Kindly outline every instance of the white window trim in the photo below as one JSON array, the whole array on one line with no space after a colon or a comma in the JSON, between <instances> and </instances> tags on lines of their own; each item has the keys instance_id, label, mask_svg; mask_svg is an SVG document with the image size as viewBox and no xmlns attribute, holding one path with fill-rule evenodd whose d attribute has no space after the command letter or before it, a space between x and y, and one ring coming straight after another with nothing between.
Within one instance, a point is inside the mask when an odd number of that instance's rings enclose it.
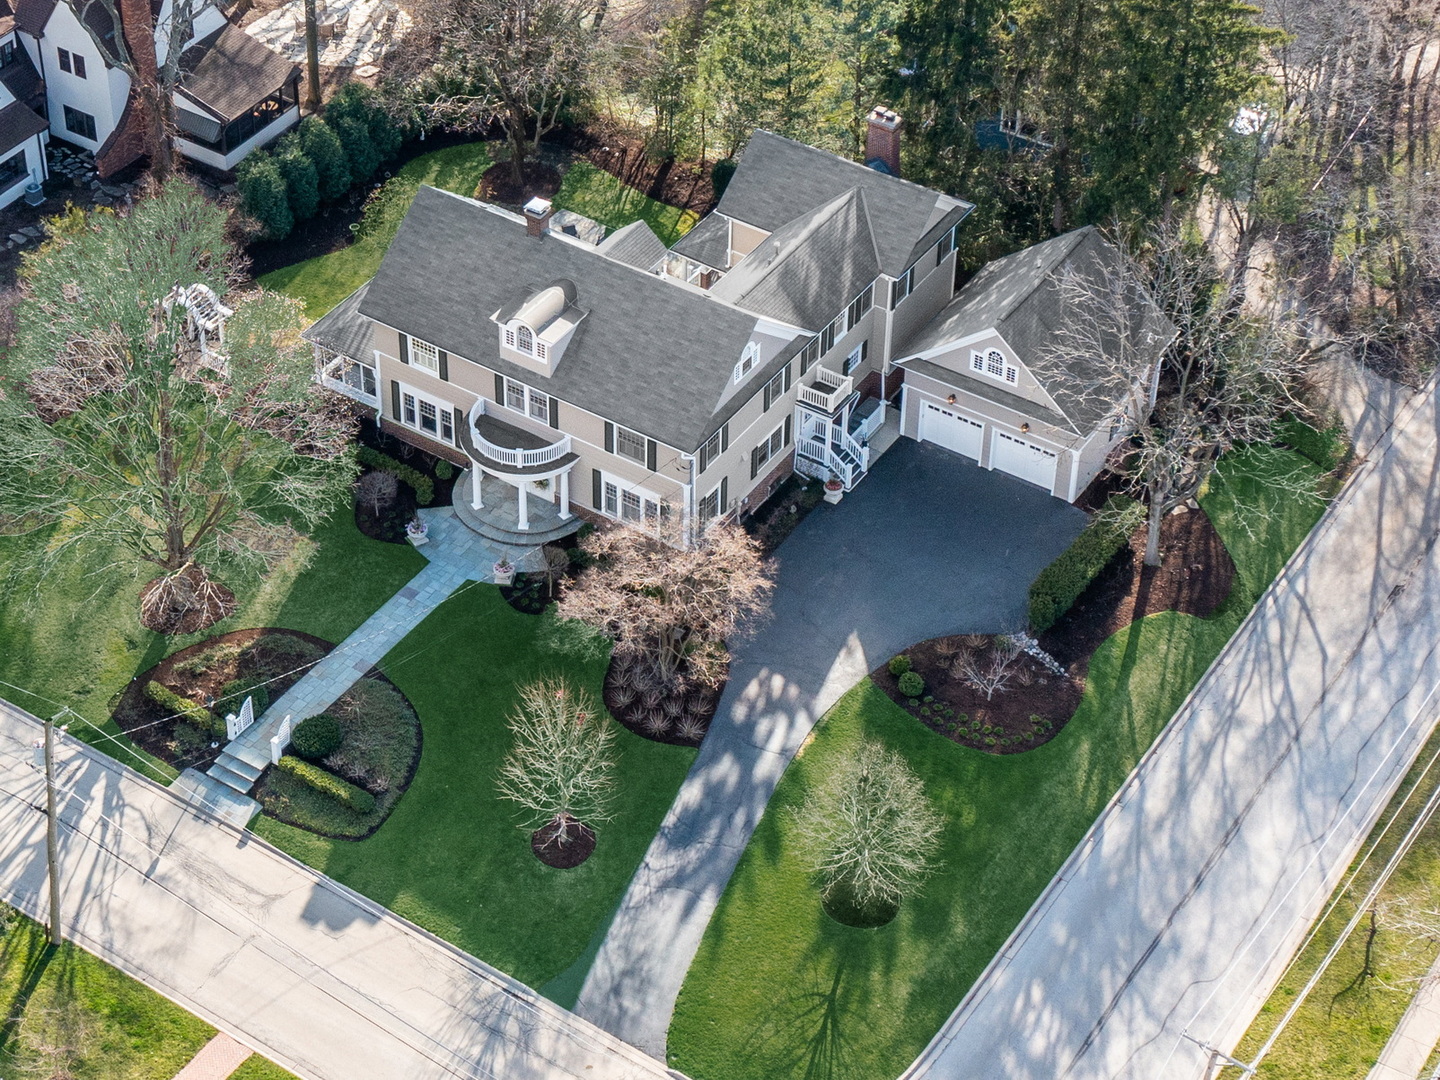
<instances>
[{"instance_id":1,"label":"white window trim","mask_svg":"<svg viewBox=\"0 0 1440 1080\"><path fill-rule=\"evenodd\" d=\"M766 455L758 462L758 469L764 469L766 465L780 457L785 453L788 445L784 440L784 430L785 424L783 420L762 440L755 444L757 448L763 446L766 450ZM778 449L771 449L777 435L780 437L781 443ZM756 480L760 478L761 473L757 472Z\"/></svg>"},{"instance_id":2,"label":"white window trim","mask_svg":"<svg viewBox=\"0 0 1440 1080\"><path fill-rule=\"evenodd\" d=\"M759 357L759 344L753 341L747 344L743 352L740 361L734 366L733 383L737 385L754 369Z\"/></svg>"},{"instance_id":3,"label":"white window trim","mask_svg":"<svg viewBox=\"0 0 1440 1080\"><path fill-rule=\"evenodd\" d=\"M522 382L505 376L505 400L501 404L510 411L526 417L534 422L542 422L532 411L537 401L543 401L546 414L543 423L549 423L549 395ZM520 389L525 404L522 409L510 404L510 393L512 387Z\"/></svg>"},{"instance_id":4,"label":"white window trim","mask_svg":"<svg viewBox=\"0 0 1440 1080\"><path fill-rule=\"evenodd\" d=\"M993 348L985 350L972 350L969 373L982 375L991 380L1010 386L1018 386L1018 366L1011 363L1000 349ZM998 374L990 370L991 364L997 359L1001 370Z\"/></svg>"},{"instance_id":5,"label":"white window trim","mask_svg":"<svg viewBox=\"0 0 1440 1080\"><path fill-rule=\"evenodd\" d=\"M464 410L450 402L397 380L401 395L401 415L398 421L402 426L434 441L447 445L455 445L454 427L457 415L463 416ZM432 432L421 426L419 420L421 413L420 405L422 401L434 407L437 413L436 431ZM405 400L407 396L413 398L416 416L414 424L405 421ZM450 413L451 433L448 439L444 433L444 423L439 414L443 411Z\"/></svg>"},{"instance_id":6,"label":"white window trim","mask_svg":"<svg viewBox=\"0 0 1440 1080\"><path fill-rule=\"evenodd\" d=\"M601 478L602 506L599 512L606 517L625 524L637 524L652 520L659 520L660 507L669 504L672 515L675 511L676 501L665 499L652 490L638 484L631 483L616 475L599 469ZM623 511L625 494L632 494L640 500L640 519L625 518ZM604 507L612 487L614 489L616 508L613 514ZM649 507L654 507L653 516Z\"/></svg>"},{"instance_id":7,"label":"white window trim","mask_svg":"<svg viewBox=\"0 0 1440 1080\"><path fill-rule=\"evenodd\" d=\"M648 440L644 434L615 423L614 428L614 455L643 467L647 465L648 456L647 452ZM630 436L639 442L640 454L638 458L630 456L620 450L622 432Z\"/></svg>"},{"instance_id":8,"label":"white window trim","mask_svg":"<svg viewBox=\"0 0 1440 1080\"><path fill-rule=\"evenodd\" d=\"M842 366L841 374L848 377L862 363L863 351L864 348L863 343L854 348L847 356Z\"/></svg>"},{"instance_id":9,"label":"white window trim","mask_svg":"<svg viewBox=\"0 0 1440 1080\"><path fill-rule=\"evenodd\" d=\"M913 264L895 279L894 300L891 310L898 309L899 305L913 293L915 282L915 265ZM901 289L901 283L904 283L903 293Z\"/></svg>"},{"instance_id":10,"label":"white window trim","mask_svg":"<svg viewBox=\"0 0 1440 1080\"><path fill-rule=\"evenodd\" d=\"M432 343L418 338L413 335L407 335L409 339L409 366L439 377L439 348ZM421 361L422 356L426 359Z\"/></svg>"}]
</instances>

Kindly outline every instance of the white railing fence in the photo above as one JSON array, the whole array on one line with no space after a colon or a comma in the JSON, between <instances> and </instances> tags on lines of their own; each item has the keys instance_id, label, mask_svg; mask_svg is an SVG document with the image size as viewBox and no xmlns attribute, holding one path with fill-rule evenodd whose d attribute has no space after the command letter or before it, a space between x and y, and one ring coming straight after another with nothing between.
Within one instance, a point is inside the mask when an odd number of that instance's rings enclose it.
<instances>
[{"instance_id":1,"label":"white railing fence","mask_svg":"<svg viewBox=\"0 0 1440 1080\"><path fill-rule=\"evenodd\" d=\"M482 436L477 429L475 421L479 416L487 414L486 399L480 398L470 412L469 417L472 438L477 449L491 460L519 468L533 467L551 463L571 452L571 437L567 434L561 436L557 442L537 449L524 450L517 448L508 448L497 445Z\"/></svg>"}]
</instances>

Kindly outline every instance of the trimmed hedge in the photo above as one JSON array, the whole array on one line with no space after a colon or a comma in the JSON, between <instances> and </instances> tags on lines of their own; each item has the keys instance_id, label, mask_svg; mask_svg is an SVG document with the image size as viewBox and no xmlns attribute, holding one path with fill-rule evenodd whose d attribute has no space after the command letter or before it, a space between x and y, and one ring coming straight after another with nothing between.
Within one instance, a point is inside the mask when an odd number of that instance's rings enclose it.
<instances>
[{"instance_id":1,"label":"trimmed hedge","mask_svg":"<svg viewBox=\"0 0 1440 1080\"><path fill-rule=\"evenodd\" d=\"M434 484L432 479L424 474L371 447L361 445L356 455L361 464L390 473L414 490L418 504L422 506L430 505L434 498Z\"/></svg>"},{"instance_id":2,"label":"trimmed hedge","mask_svg":"<svg viewBox=\"0 0 1440 1080\"><path fill-rule=\"evenodd\" d=\"M1125 516L1125 511L1138 505L1133 500L1121 495L1113 495L1066 551L1042 571L1031 585L1029 592L1029 621L1032 632L1039 634L1053 626L1071 607L1093 580L1128 541L1129 530L1115 521Z\"/></svg>"},{"instance_id":3,"label":"trimmed hedge","mask_svg":"<svg viewBox=\"0 0 1440 1080\"><path fill-rule=\"evenodd\" d=\"M891 675L898 677L912 670L912 662L908 655L900 654L891 658L888 662L887 667Z\"/></svg>"},{"instance_id":4,"label":"trimmed hedge","mask_svg":"<svg viewBox=\"0 0 1440 1080\"><path fill-rule=\"evenodd\" d=\"M1278 425L1277 431L1278 441L1312 462L1326 473L1332 472L1343 462L1349 452L1349 447L1343 428L1335 425L1322 431L1298 419L1291 418Z\"/></svg>"},{"instance_id":5,"label":"trimmed hedge","mask_svg":"<svg viewBox=\"0 0 1440 1080\"><path fill-rule=\"evenodd\" d=\"M144 695L171 715L180 717L202 730L222 738L226 737L227 732L224 720L202 706L173 692L157 681L151 679L144 688Z\"/></svg>"},{"instance_id":6,"label":"trimmed hedge","mask_svg":"<svg viewBox=\"0 0 1440 1080\"><path fill-rule=\"evenodd\" d=\"M295 754L305 759L313 761L325 758L339 748L343 741L343 731L338 721L328 715L320 714L305 719L295 726L291 739L291 747Z\"/></svg>"},{"instance_id":7,"label":"trimmed hedge","mask_svg":"<svg viewBox=\"0 0 1440 1080\"><path fill-rule=\"evenodd\" d=\"M276 767L298 779L316 791L333 798L358 814L367 814L373 812L376 804L372 794L297 757L290 755L283 755Z\"/></svg>"}]
</instances>

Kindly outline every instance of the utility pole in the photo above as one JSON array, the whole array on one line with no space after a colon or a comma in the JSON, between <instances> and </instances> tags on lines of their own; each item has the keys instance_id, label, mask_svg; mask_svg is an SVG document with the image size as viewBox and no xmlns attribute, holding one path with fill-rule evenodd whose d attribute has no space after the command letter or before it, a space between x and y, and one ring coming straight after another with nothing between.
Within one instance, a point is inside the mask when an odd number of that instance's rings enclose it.
<instances>
[{"instance_id":1,"label":"utility pole","mask_svg":"<svg viewBox=\"0 0 1440 1080\"><path fill-rule=\"evenodd\" d=\"M60 910L60 892L58 854L58 835L56 793L54 774L54 725L57 717L63 715L63 712L47 718L44 723L44 768L46 784L47 842L47 862L49 886L49 936L51 945L57 946L63 943Z\"/></svg>"}]
</instances>

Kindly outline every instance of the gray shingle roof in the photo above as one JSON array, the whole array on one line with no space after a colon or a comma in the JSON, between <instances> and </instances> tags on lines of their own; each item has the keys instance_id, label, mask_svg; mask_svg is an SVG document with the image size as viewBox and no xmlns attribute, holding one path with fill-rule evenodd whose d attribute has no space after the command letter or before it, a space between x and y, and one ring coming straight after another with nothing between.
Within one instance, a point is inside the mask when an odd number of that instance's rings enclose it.
<instances>
[{"instance_id":1,"label":"gray shingle roof","mask_svg":"<svg viewBox=\"0 0 1440 1080\"><path fill-rule=\"evenodd\" d=\"M974 205L877 171L863 165L759 129L748 142L737 169L716 209L720 213L771 232L856 187L865 192L881 271L892 278L903 272L946 230L965 217Z\"/></svg>"},{"instance_id":2,"label":"gray shingle roof","mask_svg":"<svg viewBox=\"0 0 1440 1080\"><path fill-rule=\"evenodd\" d=\"M180 58L184 73L179 87L183 94L226 122L233 120L298 76L300 68L285 57L256 40L239 28L227 23L223 28L190 46Z\"/></svg>"},{"instance_id":3,"label":"gray shingle roof","mask_svg":"<svg viewBox=\"0 0 1440 1080\"><path fill-rule=\"evenodd\" d=\"M16 25L33 36L39 37L43 32L54 9L57 5L58 0L15 0L14 9Z\"/></svg>"},{"instance_id":4,"label":"gray shingle roof","mask_svg":"<svg viewBox=\"0 0 1440 1080\"><path fill-rule=\"evenodd\" d=\"M356 359L363 359L368 363L373 363L372 329L370 321L360 314L360 308L369 287L367 283L356 290L303 332L304 338L329 350Z\"/></svg>"},{"instance_id":5,"label":"gray shingle roof","mask_svg":"<svg viewBox=\"0 0 1440 1080\"><path fill-rule=\"evenodd\" d=\"M664 244L645 220L638 220L610 234L599 246L600 253L611 259L647 272L667 254Z\"/></svg>"},{"instance_id":6,"label":"gray shingle roof","mask_svg":"<svg viewBox=\"0 0 1440 1080\"><path fill-rule=\"evenodd\" d=\"M553 236L527 237L523 221L471 200L422 186L359 306L366 317L424 338L458 357L472 360L681 449L693 451L748 394L727 396L733 369L755 328L755 317L711 297L602 256L596 249ZM489 317L514 297L516 282L545 282L565 277L576 283L579 303L589 310L549 378L500 358L498 329ZM804 343L798 335L766 369L783 361Z\"/></svg>"},{"instance_id":7,"label":"gray shingle roof","mask_svg":"<svg viewBox=\"0 0 1440 1080\"><path fill-rule=\"evenodd\" d=\"M677 241L670 250L685 257L718 270L727 270L729 266L729 221L722 213L711 213Z\"/></svg>"},{"instance_id":8,"label":"gray shingle roof","mask_svg":"<svg viewBox=\"0 0 1440 1080\"><path fill-rule=\"evenodd\" d=\"M0 110L0 153L7 153L25 140L38 133L47 129L48 123L26 104L17 100Z\"/></svg>"},{"instance_id":9,"label":"gray shingle roof","mask_svg":"<svg viewBox=\"0 0 1440 1080\"><path fill-rule=\"evenodd\" d=\"M825 204L778 228L710 290L744 309L817 333L879 274L879 259L871 235L865 196L860 188L852 188Z\"/></svg>"},{"instance_id":10,"label":"gray shingle roof","mask_svg":"<svg viewBox=\"0 0 1440 1080\"><path fill-rule=\"evenodd\" d=\"M1062 368L1053 353L1056 329L1075 316L1060 288L1059 275L1070 271L1099 283L1121 255L1094 226L1087 226L989 263L972 278L940 313L907 340L896 356L913 356L984 331L996 330L1037 378L1078 432L1087 432L1111 414L1128 389L1114 381L1102 355ZM1153 302L1147 300L1136 308L1131 332L1131 346L1158 359L1175 334L1175 328Z\"/></svg>"}]
</instances>

